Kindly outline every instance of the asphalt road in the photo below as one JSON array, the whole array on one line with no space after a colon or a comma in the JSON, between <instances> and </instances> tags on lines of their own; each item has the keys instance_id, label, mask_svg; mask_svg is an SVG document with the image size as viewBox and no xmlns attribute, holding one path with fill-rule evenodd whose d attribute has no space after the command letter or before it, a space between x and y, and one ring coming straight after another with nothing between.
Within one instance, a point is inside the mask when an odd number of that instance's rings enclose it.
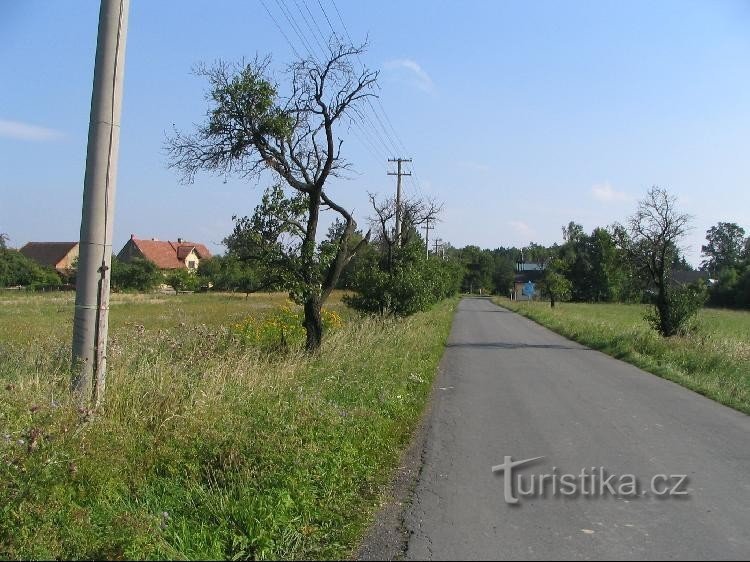
<instances>
[{"instance_id":1,"label":"asphalt road","mask_svg":"<svg viewBox=\"0 0 750 562\"><path fill-rule=\"evenodd\" d=\"M750 418L667 381L568 340L478 297L461 301L441 367L423 457L423 466L403 522L410 533L405 559L746 559L750 558ZM587 496L553 497L547 480L547 497L517 496L520 503L511 506L504 501L504 475L492 471L507 455L519 460L545 456L536 463L516 470L528 488L531 475L580 473L583 468L600 467L621 479L613 482L626 485L629 473L637 477L645 496L622 495ZM658 475L688 475L687 495L658 499L650 492L651 478Z\"/></svg>"}]
</instances>

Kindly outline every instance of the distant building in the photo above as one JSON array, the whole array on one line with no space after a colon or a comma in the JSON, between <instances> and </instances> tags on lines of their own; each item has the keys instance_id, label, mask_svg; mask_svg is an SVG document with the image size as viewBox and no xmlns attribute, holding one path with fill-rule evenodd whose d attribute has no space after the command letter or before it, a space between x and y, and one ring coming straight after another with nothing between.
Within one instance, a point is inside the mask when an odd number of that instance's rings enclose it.
<instances>
[{"instance_id":1,"label":"distant building","mask_svg":"<svg viewBox=\"0 0 750 562\"><path fill-rule=\"evenodd\" d=\"M689 285L701 281L707 285L712 284L712 280L711 280L708 272L687 270L673 270L671 272L671 278L672 283L680 285Z\"/></svg>"},{"instance_id":2,"label":"distant building","mask_svg":"<svg viewBox=\"0 0 750 562\"><path fill-rule=\"evenodd\" d=\"M51 267L64 274L70 272L74 267L75 261L78 257L79 253L79 246L78 242L29 242L19 250L21 254L30 259L43 266Z\"/></svg>"},{"instance_id":3,"label":"distant building","mask_svg":"<svg viewBox=\"0 0 750 562\"><path fill-rule=\"evenodd\" d=\"M211 254L204 244L186 241L179 237L176 241L160 241L156 239L138 239L132 234L130 239L116 256L122 261L128 262L135 258L145 259L153 263L161 270L168 270L181 269L196 270L201 260L210 258Z\"/></svg>"},{"instance_id":4,"label":"distant building","mask_svg":"<svg viewBox=\"0 0 750 562\"><path fill-rule=\"evenodd\" d=\"M516 265L516 273L514 279L514 286L511 298L517 300L532 300L539 297L539 281L543 278L545 265L540 262L518 262Z\"/></svg>"}]
</instances>

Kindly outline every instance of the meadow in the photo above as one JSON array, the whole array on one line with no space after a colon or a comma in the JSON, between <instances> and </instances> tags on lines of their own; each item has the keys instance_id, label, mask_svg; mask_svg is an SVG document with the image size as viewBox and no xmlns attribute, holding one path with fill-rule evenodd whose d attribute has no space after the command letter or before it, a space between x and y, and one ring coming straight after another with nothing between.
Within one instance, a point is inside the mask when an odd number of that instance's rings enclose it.
<instances>
[{"instance_id":1,"label":"meadow","mask_svg":"<svg viewBox=\"0 0 750 562\"><path fill-rule=\"evenodd\" d=\"M735 409L750 414L750 312L708 308L702 308L688 335L663 338L651 329L645 318L648 308L645 304L608 304L558 303L554 309L546 302L511 301L506 298L496 298L494 302L519 313L569 338L628 362L657 375L673 381Z\"/></svg>"},{"instance_id":2,"label":"meadow","mask_svg":"<svg viewBox=\"0 0 750 562\"><path fill-rule=\"evenodd\" d=\"M0 298L0 558L195 559L341 558L351 554L382 500L382 494L423 411L450 326L456 300L444 301L429 311L399 320L360 317L347 309L336 294L329 306L330 328L319 355L303 354L293 336L283 345L273 345L267 337L297 314L284 295L114 295L111 310L108 380L104 409L95 413L75 409L68 396L73 294L36 295L1 293Z\"/></svg>"}]
</instances>

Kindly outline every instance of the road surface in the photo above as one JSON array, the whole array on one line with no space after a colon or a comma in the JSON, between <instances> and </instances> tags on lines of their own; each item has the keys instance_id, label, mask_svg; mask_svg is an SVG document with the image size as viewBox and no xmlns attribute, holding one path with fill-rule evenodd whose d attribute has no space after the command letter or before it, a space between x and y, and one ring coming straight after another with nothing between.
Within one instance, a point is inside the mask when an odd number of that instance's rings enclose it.
<instances>
[{"instance_id":1,"label":"road surface","mask_svg":"<svg viewBox=\"0 0 750 562\"><path fill-rule=\"evenodd\" d=\"M410 534L405 559L750 559L750 418L670 382L572 342L520 316L500 308L483 298L461 300L441 367L423 457L423 466L403 522ZM623 479L616 483L627 484L627 475L634 475L647 496L613 495L565 497L550 497L521 497L515 506L504 501L504 474L492 472L492 467L503 463L507 455L518 461L544 455L541 461L516 470L528 487L531 475L580 473L583 468L601 467ZM650 491L651 477L658 475L688 475L687 494L658 500Z\"/></svg>"}]
</instances>

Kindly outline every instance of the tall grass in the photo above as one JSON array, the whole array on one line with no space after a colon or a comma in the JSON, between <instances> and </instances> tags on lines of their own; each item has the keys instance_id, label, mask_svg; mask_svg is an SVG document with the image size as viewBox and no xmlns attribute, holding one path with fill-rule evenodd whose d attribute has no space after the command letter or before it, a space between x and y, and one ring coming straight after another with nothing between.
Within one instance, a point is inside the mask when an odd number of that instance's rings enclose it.
<instances>
[{"instance_id":1,"label":"tall grass","mask_svg":"<svg viewBox=\"0 0 750 562\"><path fill-rule=\"evenodd\" d=\"M499 297L496 302L529 318L567 337L626 361L743 412L750 413L750 313L730 310L705 309L700 312L694 330L687 335L664 338L651 329L645 318L647 307L643 305L563 303L551 309L549 303L512 301Z\"/></svg>"},{"instance_id":2,"label":"tall grass","mask_svg":"<svg viewBox=\"0 0 750 562\"><path fill-rule=\"evenodd\" d=\"M455 302L445 302L428 312L401 321L351 320L325 340L322 352L312 358L292 349L281 356L241 344L208 312L185 324L167 305L151 302L143 324L120 317L112 334L106 402L102 412L77 411L68 398L68 339L60 333L34 345L7 341L0 346L0 558L251 558L339 558L351 552L379 501L379 495L423 410L450 325ZM0 326L13 324L0 313ZM154 320L166 314L172 321Z\"/></svg>"}]
</instances>

